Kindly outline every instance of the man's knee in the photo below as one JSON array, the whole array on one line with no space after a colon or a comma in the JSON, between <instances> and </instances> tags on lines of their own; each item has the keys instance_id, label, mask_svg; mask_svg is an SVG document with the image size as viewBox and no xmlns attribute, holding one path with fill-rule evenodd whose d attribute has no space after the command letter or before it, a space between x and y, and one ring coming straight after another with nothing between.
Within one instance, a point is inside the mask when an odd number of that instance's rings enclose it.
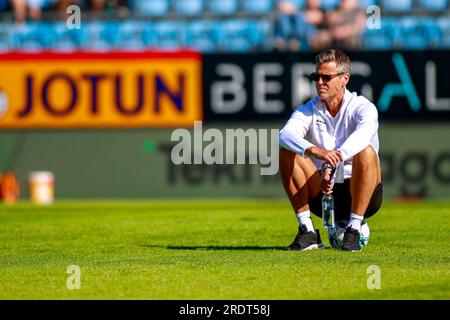
<instances>
[{"instance_id":1,"label":"man's knee","mask_svg":"<svg viewBox=\"0 0 450 320\"><path fill-rule=\"evenodd\" d=\"M316 167L313 163L310 158L305 158L289 150L282 147L281 147L279 151L279 161L280 167L284 165L293 166L291 165L296 165L300 167L304 170L310 171L314 169Z\"/></svg>"},{"instance_id":2,"label":"man's knee","mask_svg":"<svg viewBox=\"0 0 450 320\"><path fill-rule=\"evenodd\" d=\"M377 154L371 145L370 145L364 149L357 154L353 157L353 165L357 165L365 167L370 167L378 164L378 158Z\"/></svg>"},{"instance_id":3,"label":"man's knee","mask_svg":"<svg viewBox=\"0 0 450 320\"><path fill-rule=\"evenodd\" d=\"M374 172L376 175L378 183L382 182L381 181L381 169L378 156L372 146L368 146L359 153L355 155L352 162L353 170L363 173Z\"/></svg>"},{"instance_id":4,"label":"man's knee","mask_svg":"<svg viewBox=\"0 0 450 320\"><path fill-rule=\"evenodd\" d=\"M307 177L311 176L317 169L311 159L303 157L291 151L284 148L280 148L279 153L279 167L283 170L290 170L294 168L299 169L303 171Z\"/></svg>"}]
</instances>

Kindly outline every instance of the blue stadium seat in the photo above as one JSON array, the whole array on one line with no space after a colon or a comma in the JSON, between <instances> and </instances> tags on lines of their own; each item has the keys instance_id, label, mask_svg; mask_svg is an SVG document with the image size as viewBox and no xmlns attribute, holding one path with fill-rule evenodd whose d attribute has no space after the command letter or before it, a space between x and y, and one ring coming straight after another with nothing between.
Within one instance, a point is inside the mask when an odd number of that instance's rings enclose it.
<instances>
[{"instance_id":1,"label":"blue stadium seat","mask_svg":"<svg viewBox=\"0 0 450 320\"><path fill-rule=\"evenodd\" d=\"M137 50L135 51L141 50L145 48L144 38L143 35L145 24L149 22L143 21L135 21L129 20L123 22L119 24L117 32L117 37L115 43L116 49L133 50Z\"/></svg>"},{"instance_id":2,"label":"blue stadium seat","mask_svg":"<svg viewBox=\"0 0 450 320\"><path fill-rule=\"evenodd\" d=\"M251 47L250 43L246 39L242 38L233 38L222 47L223 52L242 53L246 53L250 51Z\"/></svg>"},{"instance_id":3,"label":"blue stadium seat","mask_svg":"<svg viewBox=\"0 0 450 320\"><path fill-rule=\"evenodd\" d=\"M14 48L26 51L30 51L37 52L45 50L49 48L51 44L52 40L51 38L53 34L51 27L47 23L39 22L29 22L11 29L11 37L12 45Z\"/></svg>"},{"instance_id":4,"label":"blue stadium seat","mask_svg":"<svg viewBox=\"0 0 450 320\"><path fill-rule=\"evenodd\" d=\"M449 7L447 7L448 3L448 0L419 0L419 7L426 10L431 11L443 11Z\"/></svg>"},{"instance_id":5,"label":"blue stadium seat","mask_svg":"<svg viewBox=\"0 0 450 320\"><path fill-rule=\"evenodd\" d=\"M401 18L398 18L398 25L402 30L409 30L414 29L420 27L421 23L419 22L421 22L419 18L415 16L405 16Z\"/></svg>"},{"instance_id":6,"label":"blue stadium seat","mask_svg":"<svg viewBox=\"0 0 450 320\"><path fill-rule=\"evenodd\" d=\"M418 33L411 32L409 33L404 33L402 36L400 44L402 49L417 50L423 50L427 48L427 42L425 38L422 34Z\"/></svg>"},{"instance_id":7,"label":"blue stadium seat","mask_svg":"<svg viewBox=\"0 0 450 320\"><path fill-rule=\"evenodd\" d=\"M200 15L203 13L203 0L174 0L173 4L174 6L174 12L181 15L191 16Z\"/></svg>"},{"instance_id":8,"label":"blue stadium seat","mask_svg":"<svg viewBox=\"0 0 450 320\"><path fill-rule=\"evenodd\" d=\"M440 42L440 48L445 49L449 49L450 47L450 34L448 34L443 36Z\"/></svg>"},{"instance_id":9,"label":"blue stadium seat","mask_svg":"<svg viewBox=\"0 0 450 320\"><path fill-rule=\"evenodd\" d=\"M308 48L308 40L315 36L317 28L309 23L305 20L305 16L303 12L299 12L298 14L294 16L282 15L278 18L274 27L274 32L273 36L274 40L268 40L271 41L290 41L295 40L301 42L301 48L306 49Z\"/></svg>"},{"instance_id":10,"label":"blue stadium seat","mask_svg":"<svg viewBox=\"0 0 450 320\"><path fill-rule=\"evenodd\" d=\"M252 14L271 14L274 8L274 0L244 0L243 3L243 8L244 12Z\"/></svg>"},{"instance_id":11,"label":"blue stadium seat","mask_svg":"<svg viewBox=\"0 0 450 320\"><path fill-rule=\"evenodd\" d=\"M364 48L368 50L387 50L391 49L391 44L392 46L391 40L389 36L386 32L379 30L371 30L365 32L363 38L364 44Z\"/></svg>"},{"instance_id":12,"label":"blue stadium seat","mask_svg":"<svg viewBox=\"0 0 450 320\"><path fill-rule=\"evenodd\" d=\"M194 20L188 24L187 28L186 39L186 47L196 49L202 52L212 52L216 50L216 38L214 26L214 22L210 20Z\"/></svg>"},{"instance_id":13,"label":"blue stadium seat","mask_svg":"<svg viewBox=\"0 0 450 320\"><path fill-rule=\"evenodd\" d=\"M392 44L394 48L401 48L405 47L404 39L404 35L411 33L414 29L415 31L419 25L418 21L412 16L406 16L403 18L390 18L385 21L387 19L382 19L382 28L385 27L391 36L392 40ZM384 22L384 26L383 25Z\"/></svg>"},{"instance_id":14,"label":"blue stadium seat","mask_svg":"<svg viewBox=\"0 0 450 320\"><path fill-rule=\"evenodd\" d=\"M380 31L385 33L387 38L388 37L389 37L393 43L391 44L394 45L398 38L401 37L401 33L402 29L401 28L400 19L396 18L388 17L383 17L381 20L381 29Z\"/></svg>"},{"instance_id":15,"label":"blue stadium seat","mask_svg":"<svg viewBox=\"0 0 450 320\"><path fill-rule=\"evenodd\" d=\"M443 34L450 34L450 20L448 17L444 16L441 17L437 19L437 23L440 29Z\"/></svg>"},{"instance_id":16,"label":"blue stadium seat","mask_svg":"<svg viewBox=\"0 0 450 320\"><path fill-rule=\"evenodd\" d=\"M11 30L13 27L8 23L0 23L0 52L4 52L13 49L13 45L11 39Z\"/></svg>"},{"instance_id":17,"label":"blue stadium seat","mask_svg":"<svg viewBox=\"0 0 450 320\"><path fill-rule=\"evenodd\" d=\"M155 48L157 45L157 37L156 33L154 29L154 23L148 22L146 22L143 26L143 34L142 34L145 47Z\"/></svg>"},{"instance_id":18,"label":"blue stadium seat","mask_svg":"<svg viewBox=\"0 0 450 320\"><path fill-rule=\"evenodd\" d=\"M77 49L81 45L81 41L82 37L80 29L68 29L65 22L58 22L52 24L52 28L53 34L51 46L53 50L58 51L65 51L69 52Z\"/></svg>"},{"instance_id":19,"label":"blue stadium seat","mask_svg":"<svg viewBox=\"0 0 450 320\"><path fill-rule=\"evenodd\" d=\"M274 41L272 33L272 26L270 22L266 20L256 20L254 21L249 21L249 37L248 37L252 47L256 49L262 49L269 48L273 47L273 42L269 44L269 41Z\"/></svg>"},{"instance_id":20,"label":"blue stadium seat","mask_svg":"<svg viewBox=\"0 0 450 320\"><path fill-rule=\"evenodd\" d=\"M394 0L396 1L390 0L383 0L382 10L385 10L389 12L402 13L406 13L410 11L411 11L412 7L413 0Z\"/></svg>"},{"instance_id":21,"label":"blue stadium seat","mask_svg":"<svg viewBox=\"0 0 450 320\"><path fill-rule=\"evenodd\" d=\"M133 10L138 14L145 16L158 17L162 17L168 14L170 10L169 4L169 0L134 0L132 6Z\"/></svg>"},{"instance_id":22,"label":"blue stadium seat","mask_svg":"<svg viewBox=\"0 0 450 320\"><path fill-rule=\"evenodd\" d=\"M217 15L235 15L238 11L239 7L238 6L238 1L236 0L209 0L209 11L214 14Z\"/></svg>"},{"instance_id":23,"label":"blue stadium seat","mask_svg":"<svg viewBox=\"0 0 450 320\"><path fill-rule=\"evenodd\" d=\"M107 51L113 48L115 45L117 34L117 23L110 21L106 21L102 22L88 22L82 23L81 29L82 33L81 47L86 50L97 51Z\"/></svg>"},{"instance_id":24,"label":"blue stadium seat","mask_svg":"<svg viewBox=\"0 0 450 320\"><path fill-rule=\"evenodd\" d=\"M248 20L240 20L232 19L216 24L217 31L218 35L218 42L221 50L228 52L247 52L251 50L252 46L251 42L248 35L249 29Z\"/></svg>"},{"instance_id":25,"label":"blue stadium seat","mask_svg":"<svg viewBox=\"0 0 450 320\"><path fill-rule=\"evenodd\" d=\"M363 39L363 44L365 49L372 50L387 50L391 49L394 44L396 39L400 36L401 32L399 21L397 18L383 17L381 21L381 29L371 29L365 28L362 39Z\"/></svg>"},{"instance_id":26,"label":"blue stadium seat","mask_svg":"<svg viewBox=\"0 0 450 320\"><path fill-rule=\"evenodd\" d=\"M317 31L317 27L311 24L305 20L305 17L303 13L302 13L298 15L297 14L296 19L295 30L294 30L296 37L301 38L310 38L315 36Z\"/></svg>"},{"instance_id":27,"label":"blue stadium seat","mask_svg":"<svg viewBox=\"0 0 450 320\"><path fill-rule=\"evenodd\" d=\"M335 8L339 5L340 1L341 0L320 0L321 5L323 9L327 11Z\"/></svg>"},{"instance_id":28,"label":"blue stadium seat","mask_svg":"<svg viewBox=\"0 0 450 320\"><path fill-rule=\"evenodd\" d=\"M426 49L428 45L426 37L425 24L423 23L423 19L415 16L407 16L398 20L399 22L398 26L399 32L395 38L394 43L396 47L407 49Z\"/></svg>"},{"instance_id":29,"label":"blue stadium seat","mask_svg":"<svg viewBox=\"0 0 450 320\"><path fill-rule=\"evenodd\" d=\"M176 49L180 47L184 46L184 35L183 31L185 27L183 23L179 22L169 21L161 21L154 24L154 30L156 37L156 43L158 48L169 49Z\"/></svg>"},{"instance_id":30,"label":"blue stadium seat","mask_svg":"<svg viewBox=\"0 0 450 320\"><path fill-rule=\"evenodd\" d=\"M427 42L427 46L431 48L438 48L440 45L442 37L442 31L441 31L437 21L433 17L429 16L425 16L427 17L422 17L420 20L421 28L424 30L425 38Z\"/></svg>"},{"instance_id":31,"label":"blue stadium seat","mask_svg":"<svg viewBox=\"0 0 450 320\"><path fill-rule=\"evenodd\" d=\"M439 45L440 48L450 48L450 19L444 16L437 19L437 24L441 33L441 37Z\"/></svg>"}]
</instances>

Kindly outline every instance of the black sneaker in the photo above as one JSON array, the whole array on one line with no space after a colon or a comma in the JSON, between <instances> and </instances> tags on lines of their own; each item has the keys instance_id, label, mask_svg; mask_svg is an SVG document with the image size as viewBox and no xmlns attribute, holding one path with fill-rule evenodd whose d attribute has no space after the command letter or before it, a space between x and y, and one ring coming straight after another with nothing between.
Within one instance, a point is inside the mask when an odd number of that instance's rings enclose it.
<instances>
[{"instance_id":1,"label":"black sneaker","mask_svg":"<svg viewBox=\"0 0 450 320\"><path fill-rule=\"evenodd\" d=\"M320 234L316 234L311 231L307 231L306 225L300 225L296 236L294 240L290 245L285 248L288 250L301 250L299 251L318 249L323 246L320 240Z\"/></svg>"},{"instance_id":2,"label":"black sneaker","mask_svg":"<svg viewBox=\"0 0 450 320\"><path fill-rule=\"evenodd\" d=\"M345 231L342 246L342 250L345 251L350 251L354 252L361 251L362 248L360 244L360 232L357 230L350 227L347 227Z\"/></svg>"}]
</instances>

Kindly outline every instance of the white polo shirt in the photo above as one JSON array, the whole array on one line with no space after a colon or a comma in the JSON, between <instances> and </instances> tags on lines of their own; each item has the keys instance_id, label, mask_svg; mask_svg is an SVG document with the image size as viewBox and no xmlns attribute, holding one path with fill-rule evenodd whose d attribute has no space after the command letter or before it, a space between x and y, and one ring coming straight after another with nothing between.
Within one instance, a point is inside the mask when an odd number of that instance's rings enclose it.
<instances>
[{"instance_id":1,"label":"white polo shirt","mask_svg":"<svg viewBox=\"0 0 450 320\"><path fill-rule=\"evenodd\" d=\"M378 127L378 113L376 107L369 100L362 96L358 96L355 92L352 93L345 89L342 105L335 117L331 116L325 105L318 96L310 100L296 109L279 134L279 145L300 155L306 157L304 153L306 149L312 146L316 146L328 150L338 150L342 153L344 160L344 179L351 178L352 168L352 157L370 145L373 147L377 154L379 150ZM324 161L312 157L312 159L317 168L320 169Z\"/></svg>"}]
</instances>

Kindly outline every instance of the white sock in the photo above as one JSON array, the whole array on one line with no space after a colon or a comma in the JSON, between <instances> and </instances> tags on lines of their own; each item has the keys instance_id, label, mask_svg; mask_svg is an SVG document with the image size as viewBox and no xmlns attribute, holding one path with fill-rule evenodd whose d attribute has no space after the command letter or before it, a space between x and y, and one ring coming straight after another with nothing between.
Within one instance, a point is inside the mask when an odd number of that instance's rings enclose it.
<instances>
[{"instance_id":1,"label":"white sock","mask_svg":"<svg viewBox=\"0 0 450 320\"><path fill-rule=\"evenodd\" d=\"M299 224L302 224L306 226L307 230L307 231L311 231L315 233L315 231L310 215L310 211L308 210L306 211L300 212L296 214Z\"/></svg>"},{"instance_id":2,"label":"white sock","mask_svg":"<svg viewBox=\"0 0 450 320\"><path fill-rule=\"evenodd\" d=\"M348 228L349 226L353 229L360 231L361 229L361 223L363 219L363 216L358 215L354 213L351 213L350 218L350 220L347 226Z\"/></svg>"}]
</instances>

